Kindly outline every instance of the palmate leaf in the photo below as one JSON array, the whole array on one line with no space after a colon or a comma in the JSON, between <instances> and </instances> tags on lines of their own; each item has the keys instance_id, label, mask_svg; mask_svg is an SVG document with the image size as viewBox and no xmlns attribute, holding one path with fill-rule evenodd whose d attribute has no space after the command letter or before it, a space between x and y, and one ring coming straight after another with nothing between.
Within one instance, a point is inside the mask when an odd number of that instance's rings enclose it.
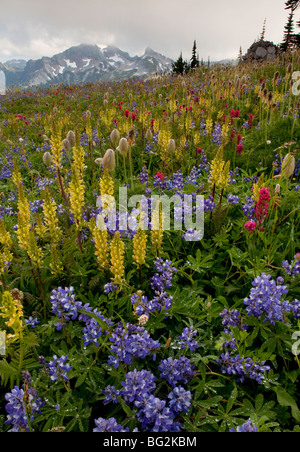
<instances>
[{"instance_id":1,"label":"palmate leaf","mask_svg":"<svg viewBox=\"0 0 300 452\"><path fill-rule=\"evenodd\" d=\"M10 386L12 387L14 383L17 378L18 373L18 369L17 365L16 367L12 364L7 362L5 358L0 360L0 377L1 383L4 387L5 386L9 383L7 382L10 381Z\"/></svg>"}]
</instances>

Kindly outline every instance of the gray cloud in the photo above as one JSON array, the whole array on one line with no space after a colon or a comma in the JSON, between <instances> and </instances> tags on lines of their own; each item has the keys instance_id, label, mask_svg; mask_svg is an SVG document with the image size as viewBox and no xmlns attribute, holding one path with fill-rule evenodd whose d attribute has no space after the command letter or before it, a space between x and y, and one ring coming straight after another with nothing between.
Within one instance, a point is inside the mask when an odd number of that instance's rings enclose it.
<instances>
[{"instance_id":1,"label":"gray cloud","mask_svg":"<svg viewBox=\"0 0 300 452\"><path fill-rule=\"evenodd\" d=\"M236 57L241 46L245 53L255 39L260 35L265 17L267 19L266 38L277 43L281 42L283 35L283 29L287 19L287 12L284 8L284 0L254 0L250 2L243 0L215 0L211 2L199 0L79 0L1 0L0 11L0 62L13 58L39 58L43 56L51 56L73 45L88 43L103 45L113 44L133 55L142 54L147 46L174 59L178 57L182 50L185 59L190 59L194 39L196 39L200 58L213 60Z\"/></svg>"}]
</instances>

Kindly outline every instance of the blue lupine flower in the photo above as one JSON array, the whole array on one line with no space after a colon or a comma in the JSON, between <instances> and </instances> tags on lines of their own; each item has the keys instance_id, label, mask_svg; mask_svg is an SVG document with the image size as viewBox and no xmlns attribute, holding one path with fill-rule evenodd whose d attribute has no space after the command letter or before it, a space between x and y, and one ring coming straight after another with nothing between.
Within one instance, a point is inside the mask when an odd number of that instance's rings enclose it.
<instances>
[{"instance_id":1,"label":"blue lupine flower","mask_svg":"<svg viewBox=\"0 0 300 452\"><path fill-rule=\"evenodd\" d=\"M244 303L247 307L246 308L247 313L258 318L265 314L264 322L270 321L273 325L277 321L284 321L284 313L291 311L291 304L287 301L281 301L282 296L288 293L286 286L277 284L274 280L272 280L270 275L263 273L262 275L255 278L252 284L253 288L251 289L249 298L244 298Z\"/></svg>"},{"instance_id":2,"label":"blue lupine flower","mask_svg":"<svg viewBox=\"0 0 300 452\"><path fill-rule=\"evenodd\" d=\"M255 212L255 210L254 199L250 197L247 197L247 201L245 205L242 206L242 210L245 216L246 216L250 219L253 219Z\"/></svg>"},{"instance_id":3,"label":"blue lupine flower","mask_svg":"<svg viewBox=\"0 0 300 452\"><path fill-rule=\"evenodd\" d=\"M187 347L192 351L196 350L199 347L197 342L193 338L198 334L197 330L193 330L193 326L184 328L182 335L178 337L181 341L180 340L179 344L182 350L186 347Z\"/></svg>"},{"instance_id":4,"label":"blue lupine flower","mask_svg":"<svg viewBox=\"0 0 300 452\"><path fill-rule=\"evenodd\" d=\"M78 315L78 310L82 308L82 302L76 302L75 299L74 288L72 287L63 289L62 287L58 287L58 289L51 292L50 300L52 307L51 313L57 315L57 317L63 319L63 321L67 322L71 320L75 320ZM55 325L58 332L62 329L62 322L60 322Z\"/></svg>"},{"instance_id":5,"label":"blue lupine flower","mask_svg":"<svg viewBox=\"0 0 300 452\"><path fill-rule=\"evenodd\" d=\"M104 292L107 294L112 293L117 290L117 286L113 283L111 282L104 285Z\"/></svg>"},{"instance_id":6,"label":"blue lupine flower","mask_svg":"<svg viewBox=\"0 0 300 452\"><path fill-rule=\"evenodd\" d=\"M173 389L173 391L168 394L168 399L170 399L169 406L172 412L176 415L177 415L182 412L183 412L187 413L191 405L192 394L189 390L185 390L182 386L178 386Z\"/></svg>"},{"instance_id":7,"label":"blue lupine flower","mask_svg":"<svg viewBox=\"0 0 300 452\"><path fill-rule=\"evenodd\" d=\"M258 428L250 419L246 422L240 426L239 425L236 429L232 428L231 427L230 432L258 432Z\"/></svg>"},{"instance_id":8,"label":"blue lupine flower","mask_svg":"<svg viewBox=\"0 0 300 452\"><path fill-rule=\"evenodd\" d=\"M239 197L231 194L229 194L228 197L228 201L229 203L234 205L239 204Z\"/></svg>"},{"instance_id":9,"label":"blue lupine flower","mask_svg":"<svg viewBox=\"0 0 300 452\"><path fill-rule=\"evenodd\" d=\"M298 256L297 254L292 262L290 262L287 260L283 261L282 264L283 267L287 275L292 277L297 275L300 274L300 261L297 256Z\"/></svg>"},{"instance_id":10,"label":"blue lupine flower","mask_svg":"<svg viewBox=\"0 0 300 452\"><path fill-rule=\"evenodd\" d=\"M222 144L222 128L218 122L214 127L214 129L212 133L212 142L218 147L220 147Z\"/></svg>"},{"instance_id":11,"label":"blue lupine flower","mask_svg":"<svg viewBox=\"0 0 300 452\"><path fill-rule=\"evenodd\" d=\"M194 374L194 365L192 365L189 359L182 355L179 359L174 359L171 357L161 361L160 366L159 364L158 369L161 372L160 377L167 380L172 387L176 386L178 382L188 383Z\"/></svg>"},{"instance_id":12,"label":"blue lupine flower","mask_svg":"<svg viewBox=\"0 0 300 452\"><path fill-rule=\"evenodd\" d=\"M264 379L263 373L270 370L270 366L265 365L265 361L261 362L255 362L250 358L244 358L239 355L232 356L227 352L223 354L222 353L219 363L221 365L221 369L222 373L226 373L229 375L234 375L238 376L237 382L243 383L247 377L256 381L259 383L263 383Z\"/></svg>"},{"instance_id":13,"label":"blue lupine flower","mask_svg":"<svg viewBox=\"0 0 300 452\"><path fill-rule=\"evenodd\" d=\"M89 346L87 345L94 344L97 348L99 345L98 339L103 335L109 334L105 329L104 332L101 326L96 319L89 315L82 312L79 316L79 320L83 321L86 324L82 331L83 333L83 340L84 346ZM96 316L105 323L108 327L113 326L113 322L109 319L105 318L97 308L93 309L87 302L82 308L83 311L89 312Z\"/></svg>"},{"instance_id":14,"label":"blue lupine flower","mask_svg":"<svg viewBox=\"0 0 300 452\"><path fill-rule=\"evenodd\" d=\"M35 328L35 326L39 324L40 322L37 318L33 318L31 315L28 319L25 319L25 324L28 326L32 326L30 327Z\"/></svg>"},{"instance_id":15,"label":"blue lupine flower","mask_svg":"<svg viewBox=\"0 0 300 452\"><path fill-rule=\"evenodd\" d=\"M134 371L127 373L125 382L122 382L121 384L123 388L119 393L127 404L132 403L139 407L144 401L146 395L146 399L152 394L156 387L155 382L156 378L150 371L144 370L138 371L135 368Z\"/></svg>"},{"instance_id":16,"label":"blue lupine flower","mask_svg":"<svg viewBox=\"0 0 300 452\"><path fill-rule=\"evenodd\" d=\"M41 412L41 408L45 403L39 398L35 389L30 387L25 390L15 386L10 393L6 393L5 396L6 401L8 402L5 407L7 412L7 418L4 424L10 424L13 426L8 432L14 432L29 431L28 418L32 424L34 418L34 414L38 414Z\"/></svg>"},{"instance_id":17,"label":"blue lupine flower","mask_svg":"<svg viewBox=\"0 0 300 452\"><path fill-rule=\"evenodd\" d=\"M123 429L122 425L118 424L115 418L113 417L106 420L106 419L99 417L99 418L95 420L96 427L93 430L93 432L129 432L129 428Z\"/></svg>"},{"instance_id":18,"label":"blue lupine flower","mask_svg":"<svg viewBox=\"0 0 300 452\"><path fill-rule=\"evenodd\" d=\"M105 404L107 404L111 402L113 403L117 403L118 402L118 398L120 394L120 391L115 388L115 386L108 385L103 391L102 391L105 396L105 400L102 402Z\"/></svg>"},{"instance_id":19,"label":"blue lupine flower","mask_svg":"<svg viewBox=\"0 0 300 452\"><path fill-rule=\"evenodd\" d=\"M130 365L132 362L134 357L144 358L152 352L154 352L154 358L155 356L155 352L160 346L159 342L153 340L143 326L126 324L125 328L121 321L112 334L109 340L114 343L111 346L110 351L114 354L109 357L108 363L113 365L117 369L120 360L126 364Z\"/></svg>"},{"instance_id":20,"label":"blue lupine flower","mask_svg":"<svg viewBox=\"0 0 300 452\"><path fill-rule=\"evenodd\" d=\"M46 363L46 367L50 376L50 380L52 381L56 381L57 379L61 378L66 381L70 380L69 379L67 372L68 372L73 369L72 368L67 362L68 356L61 356L59 359L56 354L55 356L54 354L53 358L54 359L47 364Z\"/></svg>"}]
</instances>

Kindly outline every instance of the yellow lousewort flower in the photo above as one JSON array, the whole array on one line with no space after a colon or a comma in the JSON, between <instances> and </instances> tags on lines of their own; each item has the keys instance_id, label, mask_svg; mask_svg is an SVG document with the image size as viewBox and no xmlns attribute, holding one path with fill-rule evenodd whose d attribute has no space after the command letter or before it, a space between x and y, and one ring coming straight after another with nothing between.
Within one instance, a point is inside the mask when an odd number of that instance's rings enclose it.
<instances>
[{"instance_id":1,"label":"yellow lousewort flower","mask_svg":"<svg viewBox=\"0 0 300 452\"><path fill-rule=\"evenodd\" d=\"M88 135L88 139L90 143L92 140L92 134L91 117L91 113L88 109L85 114L86 124L86 134Z\"/></svg>"},{"instance_id":2,"label":"yellow lousewort flower","mask_svg":"<svg viewBox=\"0 0 300 452\"><path fill-rule=\"evenodd\" d=\"M146 258L147 235L146 231L140 229L139 228L133 240L133 259L136 265L139 266L145 264Z\"/></svg>"},{"instance_id":3,"label":"yellow lousewort flower","mask_svg":"<svg viewBox=\"0 0 300 452\"><path fill-rule=\"evenodd\" d=\"M230 161L227 161L224 167L219 183L219 188L224 189L229 185L230 181Z\"/></svg>"},{"instance_id":4,"label":"yellow lousewort flower","mask_svg":"<svg viewBox=\"0 0 300 452\"><path fill-rule=\"evenodd\" d=\"M61 264L61 257L59 251L58 253L58 248L56 244L51 244L50 251L50 262L49 267L52 274L57 276L57 275L61 274L63 270L63 266Z\"/></svg>"},{"instance_id":5,"label":"yellow lousewort flower","mask_svg":"<svg viewBox=\"0 0 300 452\"><path fill-rule=\"evenodd\" d=\"M0 219L0 244L5 246L8 248L10 248L11 247L13 242L12 241L10 234L6 229L5 225L2 219Z\"/></svg>"},{"instance_id":6,"label":"yellow lousewort flower","mask_svg":"<svg viewBox=\"0 0 300 452\"><path fill-rule=\"evenodd\" d=\"M160 128L160 122L157 118L154 122L153 126L153 130L155 134L159 132Z\"/></svg>"},{"instance_id":7,"label":"yellow lousewort flower","mask_svg":"<svg viewBox=\"0 0 300 452\"><path fill-rule=\"evenodd\" d=\"M28 201L25 196L22 182L20 182L17 188L18 190L18 203L17 201L18 209L18 214L17 231L16 233L18 238L19 246L26 250L29 240L30 218L30 206Z\"/></svg>"},{"instance_id":8,"label":"yellow lousewort flower","mask_svg":"<svg viewBox=\"0 0 300 452\"><path fill-rule=\"evenodd\" d=\"M15 333L12 335L8 335L7 338L14 338L18 339L19 338L23 328L23 307L20 298L15 298L15 300L9 291L5 291L2 296L0 308L0 317L7 319L5 323L7 327L11 328Z\"/></svg>"},{"instance_id":9,"label":"yellow lousewort flower","mask_svg":"<svg viewBox=\"0 0 300 452\"><path fill-rule=\"evenodd\" d=\"M104 171L100 179L100 196L108 195L113 196L114 194L114 182L108 170L104 170Z\"/></svg>"},{"instance_id":10,"label":"yellow lousewort flower","mask_svg":"<svg viewBox=\"0 0 300 452\"><path fill-rule=\"evenodd\" d=\"M111 260L111 264L110 269L113 276L112 279L113 282L118 285L122 284L124 281L125 272L124 261L125 247L123 242L121 239L119 231L118 230L115 234L110 246Z\"/></svg>"},{"instance_id":11,"label":"yellow lousewort flower","mask_svg":"<svg viewBox=\"0 0 300 452\"><path fill-rule=\"evenodd\" d=\"M11 253L8 248L4 247L1 251L0 249L0 274L2 274L3 275L7 267L12 260L13 259L13 255Z\"/></svg>"},{"instance_id":12,"label":"yellow lousewort flower","mask_svg":"<svg viewBox=\"0 0 300 452\"><path fill-rule=\"evenodd\" d=\"M28 254L33 265L39 268L41 267L43 260L43 254L42 249L38 247L35 235L33 230L30 230L29 234L29 238L27 250Z\"/></svg>"},{"instance_id":13,"label":"yellow lousewort flower","mask_svg":"<svg viewBox=\"0 0 300 452\"><path fill-rule=\"evenodd\" d=\"M16 166L14 166L13 173L12 172L12 177L13 181L17 188L18 190L19 185L22 181L21 176L21 174Z\"/></svg>"},{"instance_id":14,"label":"yellow lousewort flower","mask_svg":"<svg viewBox=\"0 0 300 452\"><path fill-rule=\"evenodd\" d=\"M36 221L35 230L39 237L44 238L47 231L47 227L44 225L40 214L38 213L36 213L35 218Z\"/></svg>"},{"instance_id":15,"label":"yellow lousewort flower","mask_svg":"<svg viewBox=\"0 0 300 452\"><path fill-rule=\"evenodd\" d=\"M106 227L99 227L95 224L95 220L91 221L91 229L96 250L95 254L97 258L99 269L102 270L109 266L109 254L108 237L108 233Z\"/></svg>"},{"instance_id":16,"label":"yellow lousewort flower","mask_svg":"<svg viewBox=\"0 0 300 452\"><path fill-rule=\"evenodd\" d=\"M62 232L60 229L56 212L57 209L55 201L51 199L48 189L45 190L44 199L44 213L46 228L48 230L51 240L52 243L57 243L61 240Z\"/></svg>"},{"instance_id":17,"label":"yellow lousewort flower","mask_svg":"<svg viewBox=\"0 0 300 452\"><path fill-rule=\"evenodd\" d=\"M212 118L208 118L206 121L206 130L208 135L210 136L212 134L213 128L213 122Z\"/></svg>"},{"instance_id":18,"label":"yellow lousewort flower","mask_svg":"<svg viewBox=\"0 0 300 452\"><path fill-rule=\"evenodd\" d=\"M51 132L51 138L50 142L53 162L55 166L58 180L62 196L66 199L64 188L63 180L61 174L61 165L63 153L62 138L61 140L62 130L62 123L59 121L55 121L52 117Z\"/></svg>"},{"instance_id":19,"label":"yellow lousewort flower","mask_svg":"<svg viewBox=\"0 0 300 452\"><path fill-rule=\"evenodd\" d=\"M156 206L153 212L151 235L152 248L153 248L158 256L160 252L162 247L163 241L163 216L161 203L158 201Z\"/></svg>"},{"instance_id":20,"label":"yellow lousewort flower","mask_svg":"<svg viewBox=\"0 0 300 452\"><path fill-rule=\"evenodd\" d=\"M57 170L61 168L62 154L63 156L62 149L62 127L60 122L52 120L51 129L51 137L50 142L52 154L53 161Z\"/></svg>"},{"instance_id":21,"label":"yellow lousewort flower","mask_svg":"<svg viewBox=\"0 0 300 452\"><path fill-rule=\"evenodd\" d=\"M83 211L85 191L85 187L81 176L78 168L73 164L71 166L71 181L69 185L70 205L70 209L74 217L74 221L77 229L80 230L83 225Z\"/></svg>"},{"instance_id":22,"label":"yellow lousewort flower","mask_svg":"<svg viewBox=\"0 0 300 452\"><path fill-rule=\"evenodd\" d=\"M226 120L222 127L222 138L223 146L225 147L227 143L229 138L228 139L229 129L228 120Z\"/></svg>"},{"instance_id":23,"label":"yellow lousewort flower","mask_svg":"<svg viewBox=\"0 0 300 452\"><path fill-rule=\"evenodd\" d=\"M211 168L209 180L210 184L215 185L217 188L222 180L222 177L225 163L223 159L223 148L220 147L218 150L216 155L211 164Z\"/></svg>"},{"instance_id":24,"label":"yellow lousewort flower","mask_svg":"<svg viewBox=\"0 0 300 452\"><path fill-rule=\"evenodd\" d=\"M29 233L30 227L29 223L25 221L23 216L19 213L18 214L17 219L18 217L17 226L17 233L16 231L19 246L25 250L29 249L28 248L29 238Z\"/></svg>"},{"instance_id":25,"label":"yellow lousewort flower","mask_svg":"<svg viewBox=\"0 0 300 452\"><path fill-rule=\"evenodd\" d=\"M73 160L75 168L79 169L79 173L83 178L83 174L85 166L84 157L85 159L85 153L84 149L81 145L78 130L76 130L75 136L75 140L73 148Z\"/></svg>"},{"instance_id":26,"label":"yellow lousewort flower","mask_svg":"<svg viewBox=\"0 0 300 452\"><path fill-rule=\"evenodd\" d=\"M261 189L264 185L264 173L262 173L262 174L256 183L254 184L252 189L253 193L253 197L256 203L257 202L259 201L259 194Z\"/></svg>"}]
</instances>

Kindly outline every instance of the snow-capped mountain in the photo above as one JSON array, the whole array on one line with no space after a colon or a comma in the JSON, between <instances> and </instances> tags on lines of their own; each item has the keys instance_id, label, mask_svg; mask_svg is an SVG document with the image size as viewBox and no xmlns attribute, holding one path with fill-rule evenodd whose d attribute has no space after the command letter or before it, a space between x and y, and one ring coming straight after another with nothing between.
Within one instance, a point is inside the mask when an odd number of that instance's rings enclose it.
<instances>
[{"instance_id":1,"label":"snow-capped mountain","mask_svg":"<svg viewBox=\"0 0 300 452\"><path fill-rule=\"evenodd\" d=\"M127 53L114 46L109 46L103 49L96 45L81 44L70 48L61 53L57 54L52 57L43 57L37 60L30 60L23 64L18 64L14 61L0 64L0 71L1 69L6 73L7 86L11 85L29 87L40 86L46 86L50 84L70 84L83 82L110 81L123 79L127 79L131 77L141 77L145 78L152 75L168 72L172 69L172 60L154 51L148 47L143 56L131 56Z\"/></svg>"}]
</instances>

